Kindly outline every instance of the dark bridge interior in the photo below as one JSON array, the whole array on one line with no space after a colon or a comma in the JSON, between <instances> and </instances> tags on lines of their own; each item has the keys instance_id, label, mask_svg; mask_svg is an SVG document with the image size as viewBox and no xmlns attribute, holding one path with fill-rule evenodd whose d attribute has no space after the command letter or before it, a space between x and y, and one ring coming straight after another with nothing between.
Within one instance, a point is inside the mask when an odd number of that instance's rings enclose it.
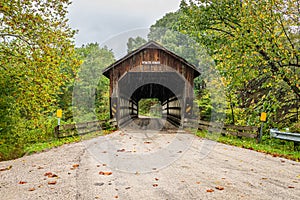
<instances>
[{"instance_id":1,"label":"dark bridge interior","mask_svg":"<svg viewBox=\"0 0 300 200\"><path fill-rule=\"evenodd\" d=\"M185 84L185 82L179 74L175 72L150 72L146 73L138 72L128 72L119 82L119 95L120 93L119 102L119 125L125 125L133 119L138 118L139 112L138 103L141 99L152 98L157 98L160 102L162 106L162 117L174 125L179 126L181 123L182 110L181 110L183 99L182 100Z\"/></svg>"}]
</instances>

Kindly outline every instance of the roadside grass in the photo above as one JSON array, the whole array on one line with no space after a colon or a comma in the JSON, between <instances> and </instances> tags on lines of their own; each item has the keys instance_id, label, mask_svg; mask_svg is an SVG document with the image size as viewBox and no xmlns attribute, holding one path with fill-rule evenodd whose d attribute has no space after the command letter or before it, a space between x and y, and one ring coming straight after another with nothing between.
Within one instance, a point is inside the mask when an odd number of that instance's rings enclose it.
<instances>
[{"instance_id":1,"label":"roadside grass","mask_svg":"<svg viewBox=\"0 0 300 200\"><path fill-rule=\"evenodd\" d=\"M24 149L24 151L25 155L32 155L30 154L46 151L53 148L61 146L65 144L67 144L79 142L83 140L86 140L112 133L113 132L113 128L112 130L103 130L95 132L93 132L83 135L77 135L75 134L73 135L60 138L54 138L49 141L42 142L38 143L27 144Z\"/></svg>"},{"instance_id":2,"label":"roadside grass","mask_svg":"<svg viewBox=\"0 0 300 200\"><path fill-rule=\"evenodd\" d=\"M272 155L274 157L283 157L292 160L300 162L300 146L296 147L293 142L272 138L271 139L268 135L264 135L261 143L257 143L256 139L240 137L229 135L224 135L226 136L216 133L210 133L206 131L198 131L196 135L200 137L205 138L222 143L231 145L256 151Z\"/></svg>"}]
</instances>

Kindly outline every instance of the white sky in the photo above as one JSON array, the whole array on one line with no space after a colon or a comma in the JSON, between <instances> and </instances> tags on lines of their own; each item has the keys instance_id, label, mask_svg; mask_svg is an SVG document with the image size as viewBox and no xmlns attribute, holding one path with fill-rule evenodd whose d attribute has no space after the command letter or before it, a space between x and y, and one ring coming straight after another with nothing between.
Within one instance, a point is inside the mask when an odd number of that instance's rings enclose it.
<instances>
[{"instance_id":1,"label":"white sky","mask_svg":"<svg viewBox=\"0 0 300 200\"><path fill-rule=\"evenodd\" d=\"M86 43L98 42L99 44L110 43L116 43L116 40L125 40L132 35L131 32L134 32L133 36L135 35L146 34L145 30L155 23L155 21L159 19L169 12L175 11L179 9L180 0L73 0L73 2L69 8L69 15L68 15L70 26L74 29L78 29L79 31L75 38L76 47ZM126 44L127 41L118 41ZM124 35L124 32L130 32L130 34L126 34ZM121 33L122 37L119 37Z\"/></svg>"}]
</instances>

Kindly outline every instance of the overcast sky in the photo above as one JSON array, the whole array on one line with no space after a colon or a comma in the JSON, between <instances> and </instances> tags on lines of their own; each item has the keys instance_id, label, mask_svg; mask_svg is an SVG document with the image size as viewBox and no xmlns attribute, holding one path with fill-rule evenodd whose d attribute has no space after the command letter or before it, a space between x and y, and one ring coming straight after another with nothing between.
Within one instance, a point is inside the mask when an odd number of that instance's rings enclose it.
<instances>
[{"instance_id":1,"label":"overcast sky","mask_svg":"<svg viewBox=\"0 0 300 200\"><path fill-rule=\"evenodd\" d=\"M79 31L75 38L76 47L85 44L95 42L101 44L108 43L106 44L115 43L119 39L118 43L124 43L124 37L133 36L135 35L146 34L146 30L158 19L164 16L166 13L178 10L180 2L180 0L73 0L73 3L70 5L68 18L69 18L71 27L74 29L78 29Z\"/></svg>"}]
</instances>

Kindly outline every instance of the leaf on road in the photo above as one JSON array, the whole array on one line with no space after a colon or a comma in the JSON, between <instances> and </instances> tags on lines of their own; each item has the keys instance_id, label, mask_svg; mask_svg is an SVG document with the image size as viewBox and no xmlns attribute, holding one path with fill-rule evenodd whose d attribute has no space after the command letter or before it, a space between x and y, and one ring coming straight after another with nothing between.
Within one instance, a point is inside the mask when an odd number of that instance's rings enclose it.
<instances>
[{"instance_id":1,"label":"leaf on road","mask_svg":"<svg viewBox=\"0 0 300 200\"><path fill-rule=\"evenodd\" d=\"M59 177L57 175L51 172L47 172L43 175L46 176L49 178Z\"/></svg>"},{"instance_id":2,"label":"leaf on road","mask_svg":"<svg viewBox=\"0 0 300 200\"><path fill-rule=\"evenodd\" d=\"M207 190L206 191L206 192L210 192L210 193L215 191L213 189L209 189Z\"/></svg>"},{"instance_id":3,"label":"leaf on road","mask_svg":"<svg viewBox=\"0 0 300 200\"><path fill-rule=\"evenodd\" d=\"M52 175L52 172L47 172L43 175L46 176Z\"/></svg>"},{"instance_id":4,"label":"leaf on road","mask_svg":"<svg viewBox=\"0 0 300 200\"><path fill-rule=\"evenodd\" d=\"M117 152L125 152L125 149L119 149L121 150L117 150Z\"/></svg>"},{"instance_id":5,"label":"leaf on road","mask_svg":"<svg viewBox=\"0 0 300 200\"><path fill-rule=\"evenodd\" d=\"M36 189L34 188L29 188L28 191L34 191Z\"/></svg>"},{"instance_id":6,"label":"leaf on road","mask_svg":"<svg viewBox=\"0 0 300 200\"><path fill-rule=\"evenodd\" d=\"M117 196L117 195L113 197L115 198L120 198Z\"/></svg>"},{"instance_id":7,"label":"leaf on road","mask_svg":"<svg viewBox=\"0 0 300 200\"><path fill-rule=\"evenodd\" d=\"M54 179L54 181L49 181L48 184L51 185L55 185L57 183Z\"/></svg>"},{"instance_id":8,"label":"leaf on road","mask_svg":"<svg viewBox=\"0 0 300 200\"><path fill-rule=\"evenodd\" d=\"M107 176L112 174L112 172L106 172L100 171L99 174L102 175L106 175Z\"/></svg>"},{"instance_id":9,"label":"leaf on road","mask_svg":"<svg viewBox=\"0 0 300 200\"><path fill-rule=\"evenodd\" d=\"M78 168L79 166L79 164L74 164L73 163L72 168L69 169L74 170Z\"/></svg>"},{"instance_id":10,"label":"leaf on road","mask_svg":"<svg viewBox=\"0 0 300 200\"><path fill-rule=\"evenodd\" d=\"M79 164L73 164L73 168L78 168L79 166Z\"/></svg>"},{"instance_id":11,"label":"leaf on road","mask_svg":"<svg viewBox=\"0 0 300 200\"><path fill-rule=\"evenodd\" d=\"M288 188L296 188L293 186L288 186Z\"/></svg>"},{"instance_id":12,"label":"leaf on road","mask_svg":"<svg viewBox=\"0 0 300 200\"><path fill-rule=\"evenodd\" d=\"M6 171L11 169L13 167L11 165L5 168L1 168L0 171Z\"/></svg>"},{"instance_id":13,"label":"leaf on road","mask_svg":"<svg viewBox=\"0 0 300 200\"><path fill-rule=\"evenodd\" d=\"M160 179L156 178L154 179L157 181Z\"/></svg>"},{"instance_id":14,"label":"leaf on road","mask_svg":"<svg viewBox=\"0 0 300 200\"><path fill-rule=\"evenodd\" d=\"M145 140L144 144L150 144L152 142L146 141Z\"/></svg>"},{"instance_id":15,"label":"leaf on road","mask_svg":"<svg viewBox=\"0 0 300 200\"><path fill-rule=\"evenodd\" d=\"M300 178L300 174L296 177L299 178Z\"/></svg>"},{"instance_id":16,"label":"leaf on road","mask_svg":"<svg viewBox=\"0 0 300 200\"><path fill-rule=\"evenodd\" d=\"M197 180L196 184L200 184L202 182L198 181Z\"/></svg>"},{"instance_id":17,"label":"leaf on road","mask_svg":"<svg viewBox=\"0 0 300 200\"><path fill-rule=\"evenodd\" d=\"M224 190L224 187L220 186L219 186L214 187L218 190Z\"/></svg>"},{"instance_id":18,"label":"leaf on road","mask_svg":"<svg viewBox=\"0 0 300 200\"><path fill-rule=\"evenodd\" d=\"M98 186L103 186L105 184L102 182L100 183L96 183L93 185Z\"/></svg>"},{"instance_id":19,"label":"leaf on road","mask_svg":"<svg viewBox=\"0 0 300 200\"><path fill-rule=\"evenodd\" d=\"M18 185L19 184L26 184L28 182L24 181L19 181Z\"/></svg>"}]
</instances>

